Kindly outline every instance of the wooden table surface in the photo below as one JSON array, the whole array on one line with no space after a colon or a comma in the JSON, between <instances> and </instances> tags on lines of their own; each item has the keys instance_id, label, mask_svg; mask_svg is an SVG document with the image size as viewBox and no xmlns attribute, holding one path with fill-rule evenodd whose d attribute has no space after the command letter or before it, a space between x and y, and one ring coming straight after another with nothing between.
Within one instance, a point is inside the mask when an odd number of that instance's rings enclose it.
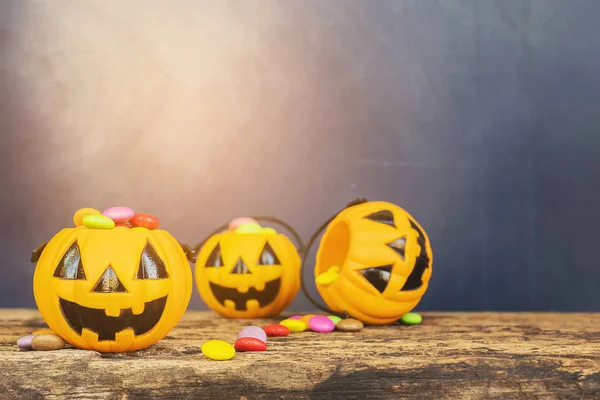
<instances>
[{"instance_id":1,"label":"wooden table surface","mask_svg":"<svg viewBox=\"0 0 600 400\"><path fill-rule=\"evenodd\" d=\"M238 353L231 361L209 361L199 350L203 342L210 339L220 339L233 343L237 333L244 325L273 323L269 320L227 320L209 312L188 312L180 323L165 339L145 350L131 353L107 354L71 349L47 352L20 352L15 344L17 338L45 325L36 310L0 310L0 398L85 398L114 399L161 398L226 399L325 398L372 399L376 398L413 399L450 398L479 399L489 398L506 399L520 398L561 399L600 398L600 314L478 313L424 313L424 322L417 326L367 327L359 333L334 332L327 334L304 332L281 338L269 338L268 351L263 353Z\"/></svg>"}]
</instances>

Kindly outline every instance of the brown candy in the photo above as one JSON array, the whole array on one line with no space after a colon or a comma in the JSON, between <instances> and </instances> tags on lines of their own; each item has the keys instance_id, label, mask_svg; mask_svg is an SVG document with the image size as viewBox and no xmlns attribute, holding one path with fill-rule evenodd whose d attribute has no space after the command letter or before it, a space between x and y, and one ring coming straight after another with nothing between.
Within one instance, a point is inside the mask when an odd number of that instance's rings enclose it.
<instances>
[{"instance_id":1,"label":"brown candy","mask_svg":"<svg viewBox=\"0 0 600 400\"><path fill-rule=\"evenodd\" d=\"M364 325L361 321L355 319L349 318L347 319L343 319L337 323L336 328L337 330L342 331L352 332L359 331L363 329Z\"/></svg>"},{"instance_id":2,"label":"brown candy","mask_svg":"<svg viewBox=\"0 0 600 400\"><path fill-rule=\"evenodd\" d=\"M64 340L58 336L49 334L43 334L39 335L35 335L31 341L31 348L36 351L44 351L64 349L65 344Z\"/></svg>"}]
</instances>

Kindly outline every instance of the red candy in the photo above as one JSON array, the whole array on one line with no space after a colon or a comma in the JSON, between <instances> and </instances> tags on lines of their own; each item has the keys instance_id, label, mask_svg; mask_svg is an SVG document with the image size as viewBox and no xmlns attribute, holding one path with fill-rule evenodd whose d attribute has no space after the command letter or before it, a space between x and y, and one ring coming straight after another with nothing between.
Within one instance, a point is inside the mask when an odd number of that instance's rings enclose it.
<instances>
[{"instance_id":1,"label":"red candy","mask_svg":"<svg viewBox=\"0 0 600 400\"><path fill-rule=\"evenodd\" d=\"M134 227L141 227L146 228L150 230L156 229L160 226L160 221L155 217L149 214L135 214L128 222Z\"/></svg>"},{"instance_id":2,"label":"red candy","mask_svg":"<svg viewBox=\"0 0 600 400\"><path fill-rule=\"evenodd\" d=\"M254 351L266 351L267 347L265 343L258 339L251 337L243 337L236 340L234 344L235 349L239 352Z\"/></svg>"},{"instance_id":3,"label":"red candy","mask_svg":"<svg viewBox=\"0 0 600 400\"><path fill-rule=\"evenodd\" d=\"M264 327L263 329L267 335L269 337L284 336L288 336L290 333L290 329L282 325L276 324L272 324Z\"/></svg>"}]
</instances>

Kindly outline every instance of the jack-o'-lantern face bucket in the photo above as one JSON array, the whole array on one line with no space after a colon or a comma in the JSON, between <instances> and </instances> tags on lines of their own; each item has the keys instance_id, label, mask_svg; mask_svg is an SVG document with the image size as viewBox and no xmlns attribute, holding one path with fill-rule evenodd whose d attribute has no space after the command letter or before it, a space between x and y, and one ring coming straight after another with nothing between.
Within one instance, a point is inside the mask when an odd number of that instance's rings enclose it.
<instances>
[{"instance_id":1,"label":"jack-o'-lantern face bucket","mask_svg":"<svg viewBox=\"0 0 600 400\"><path fill-rule=\"evenodd\" d=\"M276 316L292 302L299 289L300 256L293 243L284 235L269 228L264 229L259 227L255 230L244 232L231 230L213 235L202 247L197 257L196 266L196 285L203 300L211 309L228 318L256 318Z\"/></svg>"},{"instance_id":2,"label":"jack-o'-lantern face bucket","mask_svg":"<svg viewBox=\"0 0 600 400\"><path fill-rule=\"evenodd\" d=\"M393 204L384 202L368 202L352 206L339 213L329 224L322 237L316 259L315 274L318 291L329 308L338 313L345 313L366 323L376 325L387 324L397 320L416 306L427 289L431 273L432 253L428 238L421 226L403 209Z\"/></svg>"},{"instance_id":3,"label":"jack-o'-lantern face bucket","mask_svg":"<svg viewBox=\"0 0 600 400\"><path fill-rule=\"evenodd\" d=\"M116 227L112 229L89 229L84 226L64 229L51 239L44 249L38 261L34 275L34 292L37 305L46 322L57 334L76 347L104 352L118 352L142 349L160 340L173 328L185 312L191 296L191 272L188 262L180 244L167 231L142 228Z\"/></svg>"}]
</instances>

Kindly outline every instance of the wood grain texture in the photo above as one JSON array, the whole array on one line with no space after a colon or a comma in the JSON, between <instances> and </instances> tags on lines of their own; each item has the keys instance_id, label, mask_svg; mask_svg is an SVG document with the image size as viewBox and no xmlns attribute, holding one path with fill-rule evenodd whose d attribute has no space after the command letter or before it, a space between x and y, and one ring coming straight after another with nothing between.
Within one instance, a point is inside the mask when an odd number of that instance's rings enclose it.
<instances>
[{"instance_id":1,"label":"wood grain texture","mask_svg":"<svg viewBox=\"0 0 600 400\"><path fill-rule=\"evenodd\" d=\"M19 352L15 343L17 338L45 325L36 310L0 310L0 398L84 398L107 399L170 398L216 399L331 398L363 399L390 398L430 399L436 398L479 399L587 399L600 398L600 314L468 313L425 313L423 324L416 326L367 327L359 333L334 332L327 334L305 332L282 338L270 338L266 353L239 353L230 361L217 362L206 359L199 350L203 342L210 339L222 339L232 343L242 326L274 322L270 320L247 321L223 319L210 312L188 312L180 323L165 339L143 351L120 354L107 354L71 349L49 352Z\"/></svg>"}]
</instances>

